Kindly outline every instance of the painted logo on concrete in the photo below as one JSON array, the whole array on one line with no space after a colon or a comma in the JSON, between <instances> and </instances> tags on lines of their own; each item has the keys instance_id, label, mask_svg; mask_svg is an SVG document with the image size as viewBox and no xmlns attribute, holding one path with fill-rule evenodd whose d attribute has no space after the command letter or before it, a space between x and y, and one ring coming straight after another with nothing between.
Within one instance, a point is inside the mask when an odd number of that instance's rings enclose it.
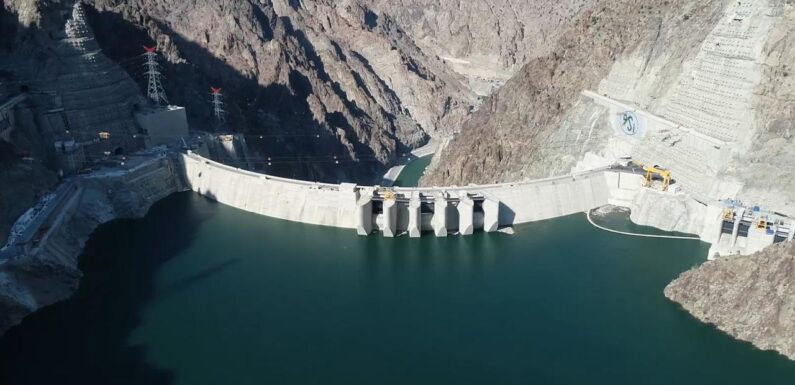
<instances>
[{"instance_id":1,"label":"painted logo on concrete","mask_svg":"<svg viewBox=\"0 0 795 385\"><path fill-rule=\"evenodd\" d=\"M621 117L621 127L623 132L628 135L633 136L638 133L638 127L639 123L637 117L634 113L630 112L624 112Z\"/></svg>"},{"instance_id":2,"label":"painted logo on concrete","mask_svg":"<svg viewBox=\"0 0 795 385\"><path fill-rule=\"evenodd\" d=\"M636 140L642 139L645 135L645 123L634 111L625 111L617 114L616 119L615 126L619 132Z\"/></svg>"}]
</instances>

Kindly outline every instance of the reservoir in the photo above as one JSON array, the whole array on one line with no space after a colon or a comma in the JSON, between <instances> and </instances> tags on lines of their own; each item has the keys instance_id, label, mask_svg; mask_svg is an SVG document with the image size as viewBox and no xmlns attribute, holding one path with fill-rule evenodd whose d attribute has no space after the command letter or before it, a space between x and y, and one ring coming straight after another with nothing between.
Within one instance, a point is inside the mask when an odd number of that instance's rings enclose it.
<instances>
[{"instance_id":1,"label":"reservoir","mask_svg":"<svg viewBox=\"0 0 795 385\"><path fill-rule=\"evenodd\" d=\"M273 220L220 205L192 193L178 193L156 204L144 219L117 221L101 227L88 242L80 263L85 275L75 297L34 314L0 340L0 384L477 384L792 384L795 379L795 364L775 353L760 351L701 323L662 296L663 287L682 272L703 262L709 245L692 241L624 237L593 228L583 214L516 227L516 235L478 233L467 237L359 237L352 231ZM620 230L641 230L616 213L602 222Z\"/></svg>"}]
</instances>

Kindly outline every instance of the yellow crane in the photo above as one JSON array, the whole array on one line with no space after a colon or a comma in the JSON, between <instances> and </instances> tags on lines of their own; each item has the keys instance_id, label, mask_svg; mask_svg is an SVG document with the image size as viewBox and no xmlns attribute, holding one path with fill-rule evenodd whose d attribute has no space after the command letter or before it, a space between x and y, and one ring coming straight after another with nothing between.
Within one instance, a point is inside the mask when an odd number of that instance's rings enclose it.
<instances>
[{"instance_id":1,"label":"yellow crane","mask_svg":"<svg viewBox=\"0 0 795 385\"><path fill-rule=\"evenodd\" d=\"M385 200L395 200L397 199L397 195L394 191L390 190L386 190L383 194L384 201Z\"/></svg>"},{"instance_id":2,"label":"yellow crane","mask_svg":"<svg viewBox=\"0 0 795 385\"><path fill-rule=\"evenodd\" d=\"M644 187L651 187L652 185L653 176L657 175L661 176L663 180L663 184L662 191L667 191L670 185L672 177L670 170L663 169L656 166L643 166L643 168L646 172L645 181Z\"/></svg>"}]
</instances>

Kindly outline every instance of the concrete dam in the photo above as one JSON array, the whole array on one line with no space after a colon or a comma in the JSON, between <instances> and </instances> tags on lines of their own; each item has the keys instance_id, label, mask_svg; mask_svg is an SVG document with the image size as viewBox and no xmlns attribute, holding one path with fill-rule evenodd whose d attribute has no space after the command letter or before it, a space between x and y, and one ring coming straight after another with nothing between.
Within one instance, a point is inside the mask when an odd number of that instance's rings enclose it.
<instances>
[{"instance_id":1,"label":"concrete dam","mask_svg":"<svg viewBox=\"0 0 795 385\"><path fill-rule=\"evenodd\" d=\"M642 186L644 176L625 170L602 168L564 176L524 182L482 185L422 188L383 188L379 186L360 186L353 184L327 184L288 179L247 171L210 160L191 152L179 155L186 184L191 190L221 203L250 212L275 218L310 224L355 229L361 236L380 230L387 238L406 233L412 237L419 237L422 232L431 231L437 236L446 236L450 233L471 234L476 230L491 232L502 227L565 216L586 211L609 204L628 207Z\"/></svg>"}]
</instances>

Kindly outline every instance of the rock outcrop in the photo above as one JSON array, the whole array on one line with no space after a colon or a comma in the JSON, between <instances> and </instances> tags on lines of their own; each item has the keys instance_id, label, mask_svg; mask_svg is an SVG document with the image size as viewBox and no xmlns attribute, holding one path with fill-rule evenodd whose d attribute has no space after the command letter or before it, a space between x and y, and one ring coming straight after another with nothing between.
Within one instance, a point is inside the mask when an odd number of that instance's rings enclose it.
<instances>
[{"instance_id":1,"label":"rock outcrop","mask_svg":"<svg viewBox=\"0 0 795 385\"><path fill-rule=\"evenodd\" d=\"M331 181L350 180L369 182L400 154L425 143L430 135L442 135L460 125L477 102L477 98L464 84L464 80L439 61L421 51L388 15L377 15L362 2L320 0L303 2L277 1L186 1L152 0L119 1L95 0L90 2L97 10L92 17L105 52L120 62L137 56L143 44L157 45L165 57L166 87L172 102L187 106L193 127L215 130L207 95L210 86L223 87L229 114L229 128L250 135L249 144L255 157L284 159L280 164L258 164L269 173L313 180ZM355 161L337 165L332 156Z\"/></svg>"},{"instance_id":2,"label":"rock outcrop","mask_svg":"<svg viewBox=\"0 0 795 385\"><path fill-rule=\"evenodd\" d=\"M379 0L366 2L381 13L389 15L402 27L425 52L440 58L455 71L467 77L470 89L485 97L501 86L531 59L548 54L554 47L547 42L555 41L562 30L559 26L568 24L590 0L533 1L521 0L498 0L485 2L465 0Z\"/></svg>"},{"instance_id":3,"label":"rock outcrop","mask_svg":"<svg viewBox=\"0 0 795 385\"><path fill-rule=\"evenodd\" d=\"M695 55L700 44L722 15L724 1L658 0L641 3L621 0L609 2L590 2L582 5L586 8L570 21L559 26L561 32L544 43L551 47L548 54L532 59L503 87L484 102L480 109L463 126L461 132L441 154L436 167L426 174L424 183L431 185L485 183L536 178L568 172L587 151L597 152L604 144L597 141L586 142L591 127L605 126L604 111L580 103L580 93L585 90L595 90L622 59L636 55L646 59L646 67L641 66L633 76L643 79L649 83L634 82L635 86L644 85L654 97L664 92L684 59ZM620 99L625 100L631 95L623 94Z\"/></svg>"},{"instance_id":4,"label":"rock outcrop","mask_svg":"<svg viewBox=\"0 0 795 385\"><path fill-rule=\"evenodd\" d=\"M735 197L787 215L795 215L795 200L791 165L795 158L793 139L793 90L791 64L793 57L792 31L795 26L795 6L783 1L738 2L681 0L644 2L622 1L589 4L570 22L564 24L557 40L547 42L552 48L550 53L531 60L508 83L488 99L463 127L460 134L443 150L422 183L429 185L484 183L536 178L568 173L588 153L598 154L610 162L620 155L669 167L680 185L703 201ZM666 128L651 133L629 146L617 147L614 123L621 112L618 107L610 109L581 93L586 90L624 104L623 111L643 111L668 122Z\"/></svg>"},{"instance_id":5,"label":"rock outcrop","mask_svg":"<svg viewBox=\"0 0 795 385\"><path fill-rule=\"evenodd\" d=\"M84 244L99 225L115 219L143 217L154 203L171 194L184 189L177 171L179 166L176 159L163 158L133 174L123 174L102 178L87 179L81 182L82 191L73 196L75 201L71 207L54 214L59 217L48 231L45 239L30 253L20 258L8 261L0 261L0 335L34 311L70 297L77 288L83 273L78 268L78 257L82 252Z\"/></svg>"},{"instance_id":6,"label":"rock outcrop","mask_svg":"<svg viewBox=\"0 0 795 385\"><path fill-rule=\"evenodd\" d=\"M130 101L141 97L135 83L119 68L101 56L94 53L96 46L93 40L68 35L62 15L71 16L70 9L40 1L6 1L0 9L0 106L19 94L27 93L27 98L17 104L11 110L0 111L0 244L4 245L11 226L18 217L32 206L58 182L53 156L54 144L64 130L72 129L79 141L95 137L99 130L113 131L121 141L132 140L132 132L127 130L132 123L132 110ZM94 119L85 119L94 113Z\"/></svg>"},{"instance_id":7,"label":"rock outcrop","mask_svg":"<svg viewBox=\"0 0 795 385\"><path fill-rule=\"evenodd\" d=\"M701 321L715 325L719 329L739 339L750 342L761 349L777 351L795 361L795 243L775 245L750 256L717 259L684 273L664 290L666 297L676 302Z\"/></svg>"}]
</instances>

